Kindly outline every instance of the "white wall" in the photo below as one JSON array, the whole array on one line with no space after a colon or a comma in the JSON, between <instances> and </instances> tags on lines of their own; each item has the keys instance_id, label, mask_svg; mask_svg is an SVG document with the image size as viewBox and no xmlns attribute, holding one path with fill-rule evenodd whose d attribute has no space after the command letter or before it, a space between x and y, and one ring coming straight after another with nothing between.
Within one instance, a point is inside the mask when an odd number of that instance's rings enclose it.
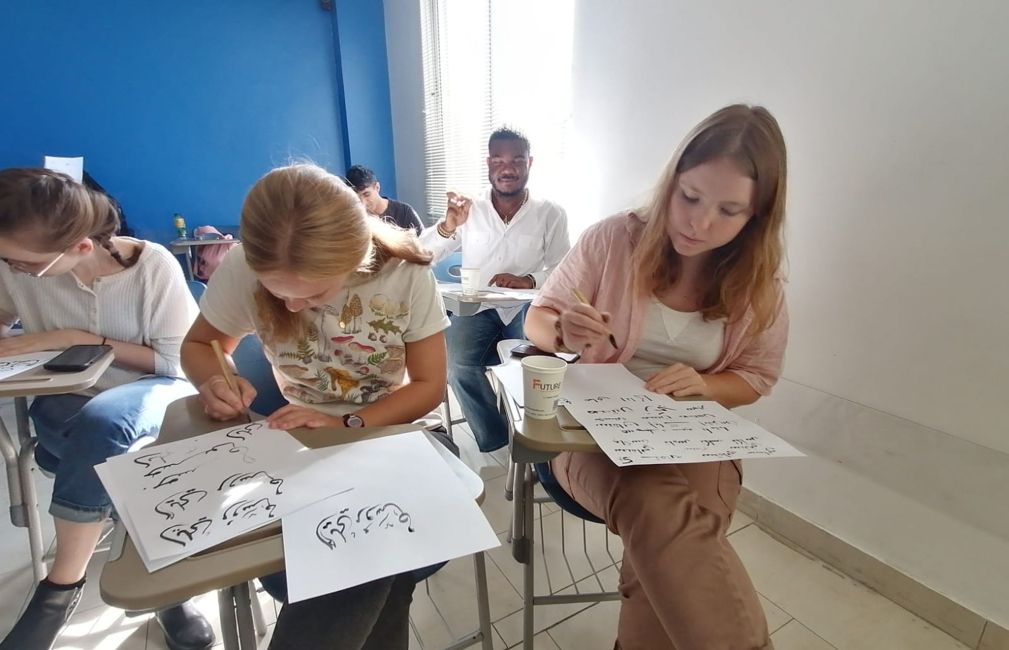
<instances>
[{"instance_id":1,"label":"white wall","mask_svg":"<svg viewBox=\"0 0 1009 650\"><path fill-rule=\"evenodd\" d=\"M396 163L397 198L412 205L423 218L426 206L424 164L424 118L423 73L420 8L420 0L385 0L384 5L391 102L392 106L393 134Z\"/></svg>"},{"instance_id":2,"label":"white wall","mask_svg":"<svg viewBox=\"0 0 1009 650\"><path fill-rule=\"evenodd\" d=\"M1009 87L1009 3L997 0L964 3L909 0L826 2L694 2L581 0L578 4L575 43L575 128L584 193L570 211L578 228L641 199L685 131L713 110L735 100L764 104L779 118L790 150L789 230L791 334L785 374L789 379L1002 451L1009 451L1009 429L1004 418L1009 397Z\"/></svg>"}]
</instances>

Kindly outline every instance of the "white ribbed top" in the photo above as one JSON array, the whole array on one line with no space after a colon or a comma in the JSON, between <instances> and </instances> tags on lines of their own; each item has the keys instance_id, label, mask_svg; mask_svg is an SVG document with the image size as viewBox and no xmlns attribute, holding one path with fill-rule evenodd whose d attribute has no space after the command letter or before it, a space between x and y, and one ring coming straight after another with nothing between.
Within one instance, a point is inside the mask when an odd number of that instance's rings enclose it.
<instances>
[{"instance_id":1,"label":"white ribbed top","mask_svg":"<svg viewBox=\"0 0 1009 650\"><path fill-rule=\"evenodd\" d=\"M624 364L633 374L645 380L673 363L683 363L700 372L716 364L724 343L724 319L706 322L700 312L682 312L671 309L652 296L644 318L641 340L633 358Z\"/></svg>"},{"instance_id":2,"label":"white ribbed top","mask_svg":"<svg viewBox=\"0 0 1009 650\"><path fill-rule=\"evenodd\" d=\"M155 350L155 374L181 377L180 352L181 343L198 311L184 278L180 264L166 248L147 240L135 266L95 280L92 288L85 285L71 272L56 276L37 278L13 270L6 264L0 263L0 320L9 324L20 318L26 334L62 329L79 329L112 339L148 346ZM146 373L113 365L103 374L92 393L134 381Z\"/></svg>"}]
</instances>

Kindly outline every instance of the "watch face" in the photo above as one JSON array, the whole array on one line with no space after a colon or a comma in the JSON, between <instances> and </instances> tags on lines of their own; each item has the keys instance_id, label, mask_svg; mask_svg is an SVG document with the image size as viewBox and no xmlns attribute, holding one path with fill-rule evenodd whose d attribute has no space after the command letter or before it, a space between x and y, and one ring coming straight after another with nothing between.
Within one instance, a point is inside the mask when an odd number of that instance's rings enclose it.
<instances>
[{"instance_id":1,"label":"watch face","mask_svg":"<svg viewBox=\"0 0 1009 650\"><path fill-rule=\"evenodd\" d=\"M347 414L344 419L345 426L352 428L364 428L364 423L363 419L359 416L354 414Z\"/></svg>"}]
</instances>

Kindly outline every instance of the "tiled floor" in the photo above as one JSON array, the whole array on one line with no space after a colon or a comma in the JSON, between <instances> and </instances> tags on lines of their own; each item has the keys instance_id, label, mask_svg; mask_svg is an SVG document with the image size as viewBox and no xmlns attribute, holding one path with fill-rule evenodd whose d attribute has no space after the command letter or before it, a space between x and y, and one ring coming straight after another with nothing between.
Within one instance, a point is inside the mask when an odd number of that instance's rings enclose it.
<instances>
[{"instance_id":1,"label":"tiled floor","mask_svg":"<svg viewBox=\"0 0 1009 650\"><path fill-rule=\"evenodd\" d=\"M967 647L872 591L772 539L739 512L729 536L758 587L777 650L824 649L940 650ZM604 535L602 527L589 525L583 547L581 523L551 506L542 508L540 524L545 532L545 548L538 548L537 582L542 592L548 584L556 591L598 589L597 578L607 589L615 587L617 571L610 556L620 560L620 539ZM477 617L472 562L467 558L453 561L414 592L411 648L440 648L476 629ZM81 605L55 647L70 650L137 650L166 648L160 631L151 615L127 618L122 611L104 606L97 594L97 581L105 553L99 552L93 561L88 585ZM589 605L561 605L537 608L535 649L589 650L612 648L619 603L608 602ZM521 569L504 546L489 552L487 564L495 648L509 648L521 642ZM27 561L26 532L0 521L0 634L6 634L34 586ZM481 455L464 424L456 427L456 438L462 448L464 460L485 479L488 494L482 507L504 543L509 522L510 504L502 498L505 479L504 453ZM211 593L196 599L201 610L217 625L216 596ZM268 624L275 622L277 609L268 595L258 594ZM47 504L51 481L39 477L40 500ZM47 540L52 541L52 527L45 515ZM9 408L0 408L0 413L11 423ZM561 526L566 542L562 553Z\"/></svg>"}]
</instances>

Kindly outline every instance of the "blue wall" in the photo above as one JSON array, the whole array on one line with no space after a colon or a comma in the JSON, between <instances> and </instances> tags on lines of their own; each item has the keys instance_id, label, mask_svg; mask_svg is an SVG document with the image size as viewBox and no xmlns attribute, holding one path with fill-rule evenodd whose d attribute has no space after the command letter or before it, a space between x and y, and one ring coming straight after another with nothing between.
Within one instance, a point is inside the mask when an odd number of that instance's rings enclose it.
<instances>
[{"instance_id":1,"label":"blue wall","mask_svg":"<svg viewBox=\"0 0 1009 650\"><path fill-rule=\"evenodd\" d=\"M344 156L349 164L362 164L374 170L381 183L383 195L396 197L395 167L383 2L372 0L339 0L335 3L334 24L337 34L339 64L342 71L340 86L346 129L343 134Z\"/></svg>"},{"instance_id":2,"label":"blue wall","mask_svg":"<svg viewBox=\"0 0 1009 650\"><path fill-rule=\"evenodd\" d=\"M235 225L246 190L267 170L295 158L308 158L340 174L346 166L347 134L356 135L355 124L347 122L341 92L343 76L357 74L340 66L359 64L357 55L337 52L336 13L322 11L317 0L177 0L171 3L120 1L3 0L0 4L0 167L41 165L42 155L85 155L87 170L123 203L130 222L142 237L165 241L173 236L171 213L181 212L189 224ZM368 111L368 102L383 102L373 110L389 115L381 2L344 2L357 25L345 41L355 48L357 30L382 37L382 63L367 75L378 91L352 101L354 115ZM370 137L388 141L388 159L364 161L382 172L385 187L394 186L390 119L368 124ZM351 86L355 95L363 90L356 81Z\"/></svg>"}]
</instances>

